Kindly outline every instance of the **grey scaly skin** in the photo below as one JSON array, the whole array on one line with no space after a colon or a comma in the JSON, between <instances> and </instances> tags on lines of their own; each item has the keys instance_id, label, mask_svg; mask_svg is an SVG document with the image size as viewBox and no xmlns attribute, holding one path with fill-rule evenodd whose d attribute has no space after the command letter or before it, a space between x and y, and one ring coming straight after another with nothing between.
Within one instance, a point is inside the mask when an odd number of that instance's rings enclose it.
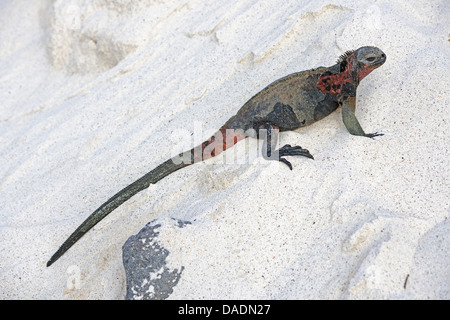
<instances>
[{"instance_id":1,"label":"grey scaly skin","mask_svg":"<svg viewBox=\"0 0 450 320\"><path fill-rule=\"evenodd\" d=\"M362 79L385 62L386 56L381 50L375 47L362 47L353 51L348 51L338 59L337 63L330 67L321 67L288 75L272 83L255 95L239 109L236 115L232 116L219 130L216 134L199 146L166 161L133 183L121 190L98 208L76 229L49 260L47 266L52 264L89 230L111 212L134 195L159 181L168 175L191 164L205 160L215 156L241 140L249 136L260 138L260 132L264 132L263 157L268 160L275 160L283 162L292 170L292 164L284 157L289 156L303 156L313 159L309 151L298 146L286 145L276 150L276 139L279 131L294 130L311 124L325 117L341 106L343 122L350 134L372 138L383 134L377 133L366 134L359 123L355 115L357 87ZM180 158L188 154L188 161L180 162Z\"/></svg>"}]
</instances>

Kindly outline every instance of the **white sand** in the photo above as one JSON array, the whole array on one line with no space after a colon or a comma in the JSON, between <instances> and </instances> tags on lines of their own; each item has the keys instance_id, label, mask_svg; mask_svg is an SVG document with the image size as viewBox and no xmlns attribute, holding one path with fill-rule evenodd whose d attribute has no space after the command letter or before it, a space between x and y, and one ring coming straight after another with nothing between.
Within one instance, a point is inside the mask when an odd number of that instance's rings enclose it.
<instances>
[{"instance_id":1,"label":"white sand","mask_svg":"<svg viewBox=\"0 0 450 320\"><path fill-rule=\"evenodd\" d=\"M160 238L169 251L172 268L186 267L171 298L207 298L438 299L450 299L449 148L449 84L450 76L449 7L447 1L287 1L273 0L205 1L201 0L173 1L105 1L71 0L52 1L0 1L0 276L0 299L123 299L125 292L125 276L121 259L121 245L153 218L175 218L194 221L184 229L164 227ZM170 156L181 135L191 136L195 123L202 125L204 139L221 126L246 100L275 79L290 73L333 63L344 51L366 45L378 46L387 54L387 62L364 80L357 91L358 118L367 132L382 131L385 135L374 140L350 136L342 123L340 110L312 126L282 135L281 142L307 147L316 159L290 158L295 170L289 171L283 164L256 159L240 165L223 165L219 158L178 171L121 206L91 231L49 269L44 264L68 235L102 202ZM246 143L241 143L229 151L245 157Z\"/></svg>"}]
</instances>

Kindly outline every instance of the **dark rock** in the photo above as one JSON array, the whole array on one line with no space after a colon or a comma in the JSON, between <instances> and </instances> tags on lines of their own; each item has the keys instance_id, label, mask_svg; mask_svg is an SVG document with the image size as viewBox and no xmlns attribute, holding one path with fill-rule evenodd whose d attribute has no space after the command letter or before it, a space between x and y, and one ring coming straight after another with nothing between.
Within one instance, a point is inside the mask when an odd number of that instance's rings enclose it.
<instances>
[{"instance_id":1,"label":"dark rock","mask_svg":"<svg viewBox=\"0 0 450 320\"><path fill-rule=\"evenodd\" d=\"M180 278L184 268L170 270L167 266L166 260L170 252L166 249L162 247L158 241L158 229L161 228L161 223L168 223L166 222L157 222L156 220L149 223L136 235L130 237L122 247L123 258L123 262L126 274L126 284L127 288L126 295L126 299L131 300L156 300L165 299L169 297ZM191 222L172 219L177 227L181 228Z\"/></svg>"}]
</instances>

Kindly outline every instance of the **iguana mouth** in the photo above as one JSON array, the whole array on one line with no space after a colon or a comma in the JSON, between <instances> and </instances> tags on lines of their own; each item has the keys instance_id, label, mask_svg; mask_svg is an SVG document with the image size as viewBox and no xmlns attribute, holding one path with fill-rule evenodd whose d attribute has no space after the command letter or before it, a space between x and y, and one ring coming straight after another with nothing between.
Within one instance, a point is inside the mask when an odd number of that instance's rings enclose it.
<instances>
[{"instance_id":1,"label":"iguana mouth","mask_svg":"<svg viewBox=\"0 0 450 320\"><path fill-rule=\"evenodd\" d=\"M380 57L374 64L374 66L378 67L382 65L386 60L386 55L383 53Z\"/></svg>"}]
</instances>

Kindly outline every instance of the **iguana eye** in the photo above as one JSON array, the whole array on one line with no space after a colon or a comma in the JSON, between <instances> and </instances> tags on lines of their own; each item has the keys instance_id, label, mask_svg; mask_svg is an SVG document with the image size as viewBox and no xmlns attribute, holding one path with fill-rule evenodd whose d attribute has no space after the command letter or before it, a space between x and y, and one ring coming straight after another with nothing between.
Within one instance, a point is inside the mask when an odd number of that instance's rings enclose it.
<instances>
[{"instance_id":1,"label":"iguana eye","mask_svg":"<svg viewBox=\"0 0 450 320\"><path fill-rule=\"evenodd\" d=\"M371 62L375 60L377 58L373 57L369 57L365 59L370 62Z\"/></svg>"}]
</instances>

